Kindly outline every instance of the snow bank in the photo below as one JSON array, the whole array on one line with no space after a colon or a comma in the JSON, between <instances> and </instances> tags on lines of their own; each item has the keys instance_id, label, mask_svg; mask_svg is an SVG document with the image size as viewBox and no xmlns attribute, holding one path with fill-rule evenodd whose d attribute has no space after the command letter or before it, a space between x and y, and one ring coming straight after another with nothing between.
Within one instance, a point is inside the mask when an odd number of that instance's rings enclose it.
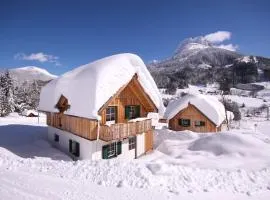
<instances>
[{"instance_id":1,"label":"snow bank","mask_svg":"<svg viewBox=\"0 0 270 200\"><path fill-rule=\"evenodd\" d=\"M168 107L166 108L165 115L164 113L165 118L170 119L174 117L177 113L186 108L187 108L189 103L193 105L198 109L205 115L213 122L218 126L225 120L225 109L223 105L218 99L213 96L206 96L198 94L188 94L188 95L173 101L169 103Z\"/></svg>"},{"instance_id":2,"label":"snow bank","mask_svg":"<svg viewBox=\"0 0 270 200\"><path fill-rule=\"evenodd\" d=\"M44 111L55 112L57 111L55 107L61 95L64 95L68 100L71 107L66 113L72 115L95 119L98 118L98 111L106 102L112 96L123 86L131 80L135 73L138 75L138 79L146 93L148 94L156 106L159 110L160 114L163 114L164 110L163 103L157 87L153 79L142 60L137 55L125 53L127 54L121 54L110 56L82 66L75 69L50 82L44 87L42 89L40 97L39 109Z\"/></svg>"},{"instance_id":3,"label":"snow bank","mask_svg":"<svg viewBox=\"0 0 270 200\"><path fill-rule=\"evenodd\" d=\"M46 128L33 123L32 118L17 116L17 118L9 116L0 119L0 193L1 199L55 199L111 199L118 198L122 191L128 191L119 199L217 199L210 196L214 193L219 193L218 199L260 199L258 195L265 193L265 200L269 199L270 185L269 179L270 175L270 152L269 137L265 135L265 139L257 137L259 129L262 123L255 121L259 124L256 135L251 129L249 134L245 128L244 133L234 131L218 134L199 134L188 131L175 132L167 129L155 131L155 150L151 153L138 159L127 162L118 159L94 161L89 160L77 161L71 161L67 156L57 149L51 147L46 141ZM157 191L166 195L159 198L151 196L136 196L140 194L149 193ZM268 134L270 125L268 121L263 121L265 134ZM101 190L105 197L96 196L96 192ZM216 150L218 144L223 145L221 153ZM185 193L191 195L186 198L181 197ZM170 198L168 193L175 194L174 198ZM235 195L244 195L243 198L239 198ZM201 194L209 194L208 198ZM225 194L232 194L228 198ZM112 189L115 193L109 193ZM43 125L47 124L44 120ZM95 190L96 186L100 189ZM191 151L192 147L196 149ZM208 142L207 146L204 142Z\"/></svg>"},{"instance_id":4,"label":"snow bank","mask_svg":"<svg viewBox=\"0 0 270 200\"><path fill-rule=\"evenodd\" d=\"M214 134L204 137L198 139L189 145L188 149L192 151L205 151L210 152L217 156L232 154L237 154L241 156L247 157L250 156L254 157L259 156L263 156L264 154L263 148L264 150L269 149L269 145L262 141L254 138L254 137L250 135L238 134L240 133L224 133ZM266 151L265 154L267 154Z\"/></svg>"}]
</instances>

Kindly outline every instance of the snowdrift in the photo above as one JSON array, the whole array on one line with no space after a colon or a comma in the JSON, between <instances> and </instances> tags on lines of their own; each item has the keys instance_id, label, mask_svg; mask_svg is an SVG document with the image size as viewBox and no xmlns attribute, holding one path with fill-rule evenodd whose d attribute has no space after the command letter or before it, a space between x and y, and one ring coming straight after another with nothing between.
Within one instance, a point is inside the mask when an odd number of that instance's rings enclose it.
<instances>
[{"instance_id":1,"label":"snowdrift","mask_svg":"<svg viewBox=\"0 0 270 200\"><path fill-rule=\"evenodd\" d=\"M270 150L270 149L269 145L268 145L262 141L253 137L253 136L245 134L233 133L228 133L223 133L215 134L208 136L202 137L196 140L189 145L188 149L192 151L205 151L210 152L217 156L232 154L238 154L245 157L248 156L261 156L265 154L266 153L264 153L266 149Z\"/></svg>"}]
</instances>

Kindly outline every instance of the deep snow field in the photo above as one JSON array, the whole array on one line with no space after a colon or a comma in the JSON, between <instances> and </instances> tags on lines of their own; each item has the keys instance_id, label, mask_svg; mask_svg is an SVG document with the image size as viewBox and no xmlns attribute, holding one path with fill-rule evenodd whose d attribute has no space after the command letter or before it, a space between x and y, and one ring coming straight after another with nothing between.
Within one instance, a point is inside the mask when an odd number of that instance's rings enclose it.
<instances>
[{"instance_id":1,"label":"deep snow field","mask_svg":"<svg viewBox=\"0 0 270 200\"><path fill-rule=\"evenodd\" d=\"M40 117L39 124L37 118L27 118L13 114L8 117L0 118L0 199L18 200L23 199L91 199L95 200L104 199L118 199L123 200L132 199L189 199L199 200L204 199L233 199L237 200L246 199L270 199L270 122L262 118L244 118L240 123L240 129L235 129L217 134L197 134L189 131L175 132L165 129L155 130L155 150L147 155L133 161L104 160L98 161L73 161L67 156L50 145L46 139L46 133L45 116ZM257 124L256 131L254 124Z\"/></svg>"}]
</instances>

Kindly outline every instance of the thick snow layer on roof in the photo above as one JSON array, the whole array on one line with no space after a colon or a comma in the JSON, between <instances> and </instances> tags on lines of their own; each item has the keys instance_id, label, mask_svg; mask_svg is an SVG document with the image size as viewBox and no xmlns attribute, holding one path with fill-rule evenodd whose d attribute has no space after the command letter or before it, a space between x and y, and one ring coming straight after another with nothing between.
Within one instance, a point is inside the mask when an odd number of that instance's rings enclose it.
<instances>
[{"instance_id":1,"label":"thick snow layer on roof","mask_svg":"<svg viewBox=\"0 0 270 200\"><path fill-rule=\"evenodd\" d=\"M61 95L64 95L68 100L70 107L65 113L68 114L87 118L98 119L98 111L120 88L131 80L136 72L138 76L138 80L147 94L148 94L158 109L160 114L163 114L164 110L161 96L153 79L141 58L133 54L126 53L110 56L79 67L69 72L50 82L44 87L42 89L40 97L39 109L44 111L57 112L55 107Z\"/></svg>"},{"instance_id":2,"label":"thick snow layer on roof","mask_svg":"<svg viewBox=\"0 0 270 200\"><path fill-rule=\"evenodd\" d=\"M38 112L34 110L24 110L22 113L23 116L29 116L31 113L37 116L38 116Z\"/></svg>"},{"instance_id":3,"label":"thick snow layer on roof","mask_svg":"<svg viewBox=\"0 0 270 200\"><path fill-rule=\"evenodd\" d=\"M164 115L168 120L172 118L179 112L184 109L188 107L188 103L192 104L193 105L198 109L214 123L218 126L225 120L225 109L222 103L216 98L212 96L208 96L197 94L188 94L188 95L173 101L169 103L168 107L167 107Z\"/></svg>"}]
</instances>

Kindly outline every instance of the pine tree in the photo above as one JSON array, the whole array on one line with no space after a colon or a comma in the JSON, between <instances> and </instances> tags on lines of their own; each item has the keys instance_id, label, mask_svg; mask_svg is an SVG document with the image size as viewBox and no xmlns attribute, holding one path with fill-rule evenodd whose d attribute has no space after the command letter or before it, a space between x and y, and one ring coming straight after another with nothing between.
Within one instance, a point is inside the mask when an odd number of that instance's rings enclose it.
<instances>
[{"instance_id":1,"label":"pine tree","mask_svg":"<svg viewBox=\"0 0 270 200\"><path fill-rule=\"evenodd\" d=\"M12 112L14 112L15 108L15 104L13 92L14 90L13 85L13 81L11 77L10 76L9 71L6 71L5 73L1 75L0 80L0 101L0 116L5 116Z\"/></svg>"},{"instance_id":2,"label":"pine tree","mask_svg":"<svg viewBox=\"0 0 270 200\"><path fill-rule=\"evenodd\" d=\"M29 98L30 102L29 105L31 108L32 109L37 109L39 100L40 90L36 80L34 80L32 84L30 86L30 92L31 90L30 96L30 100Z\"/></svg>"}]
</instances>

